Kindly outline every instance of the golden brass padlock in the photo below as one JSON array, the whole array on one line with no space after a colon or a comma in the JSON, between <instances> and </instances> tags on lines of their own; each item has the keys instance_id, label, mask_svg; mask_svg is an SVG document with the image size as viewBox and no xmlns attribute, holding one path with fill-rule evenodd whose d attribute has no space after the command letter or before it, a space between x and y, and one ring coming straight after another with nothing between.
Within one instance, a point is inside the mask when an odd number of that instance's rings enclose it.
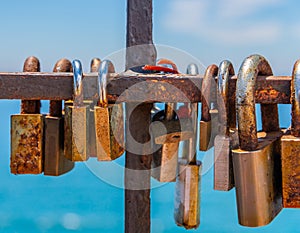
<instances>
[{"instance_id":1,"label":"golden brass padlock","mask_svg":"<svg viewBox=\"0 0 300 233\"><path fill-rule=\"evenodd\" d=\"M89 144L88 142L90 157L97 157L96 146L96 142L95 125L94 110L94 106L97 104L96 101L92 100L84 100L84 104L89 106L90 110L89 115ZM100 66L101 60L98 58L94 58L91 60L90 67L90 72L93 73L98 72Z\"/></svg>"},{"instance_id":2,"label":"golden brass padlock","mask_svg":"<svg viewBox=\"0 0 300 233\"><path fill-rule=\"evenodd\" d=\"M209 66L206 70L203 80L201 90L201 116L200 127L199 125L200 130L199 143L200 151L206 151L210 149L213 145L214 139L218 131L218 109L211 109L211 95L213 91L215 84L214 77L217 76L218 71L218 67L214 64Z\"/></svg>"},{"instance_id":3,"label":"golden brass padlock","mask_svg":"<svg viewBox=\"0 0 300 233\"><path fill-rule=\"evenodd\" d=\"M288 208L300 208L300 179L299 175L300 165L299 161L300 149L300 102L299 98L300 88L300 59L294 65L291 83L291 90L292 114L291 129L287 130L281 139L282 176L283 202L283 207Z\"/></svg>"},{"instance_id":4,"label":"golden brass padlock","mask_svg":"<svg viewBox=\"0 0 300 233\"><path fill-rule=\"evenodd\" d=\"M11 173L16 174L39 174L43 172L43 161L44 147L43 143L44 125L44 118L42 114L40 114L40 101L30 100L22 100L21 109L21 114L11 116L11 152L10 165ZM39 60L35 57L30 57L25 60L23 70L25 72L40 72L40 65Z\"/></svg>"},{"instance_id":5,"label":"golden brass padlock","mask_svg":"<svg viewBox=\"0 0 300 233\"><path fill-rule=\"evenodd\" d=\"M265 58L259 55L253 55L245 59L239 71L237 81L236 100L238 117L239 149L232 150L234 171L234 175L239 221L241 225L252 227L262 226L270 223L282 209L281 159L280 156L280 140L282 133L279 128L278 109L276 104L261 104L261 108L263 127L263 131L257 133L255 110L255 90L257 75L272 75L272 71L270 66Z\"/></svg>"},{"instance_id":6,"label":"golden brass padlock","mask_svg":"<svg viewBox=\"0 0 300 233\"><path fill-rule=\"evenodd\" d=\"M110 60L105 60L101 62L99 70L98 78L99 100L98 105L94 107L95 127L96 143L97 157L99 161L109 161L114 160L118 158L123 154L125 149L124 132L124 127L123 108L122 103L108 104L107 94L107 90L108 74L114 72L114 67Z\"/></svg>"},{"instance_id":7,"label":"golden brass padlock","mask_svg":"<svg viewBox=\"0 0 300 233\"><path fill-rule=\"evenodd\" d=\"M58 176L66 173L73 169L75 163L67 159L64 155L64 119L62 115L62 101L55 101L51 100L50 103L50 114L45 117L45 133L44 137L45 147L44 172L44 175L51 176ZM66 59L60 59L55 65L53 72L72 72L72 65L70 61Z\"/></svg>"},{"instance_id":8,"label":"golden brass padlock","mask_svg":"<svg viewBox=\"0 0 300 233\"><path fill-rule=\"evenodd\" d=\"M201 173L202 165L200 161L196 161L196 148L197 124L197 103L193 104L188 104L188 106L183 106L189 108L188 114L189 113L192 119L194 127L194 133L193 137L186 141L184 141L183 150L181 150L182 156L180 156L178 167L178 175L176 181L175 203L174 216L175 221L177 225L185 227L187 229L197 228L200 224L200 200L201 178ZM196 65L192 64L188 66L188 74L198 74Z\"/></svg>"},{"instance_id":9,"label":"golden brass padlock","mask_svg":"<svg viewBox=\"0 0 300 233\"><path fill-rule=\"evenodd\" d=\"M238 148L238 131L236 127L235 97L235 90L229 90L229 85L230 75L234 75L234 69L230 61L226 60L220 63L218 75L217 96L217 102L219 114L219 123L219 130L218 134L215 138L214 145L214 189L221 191L227 191L231 190L234 186L234 180L232 159L232 155L231 150Z\"/></svg>"},{"instance_id":10,"label":"golden brass padlock","mask_svg":"<svg viewBox=\"0 0 300 233\"><path fill-rule=\"evenodd\" d=\"M66 158L72 161L84 161L88 160L89 156L88 146L89 136L88 128L89 124L89 107L84 104L83 97L83 82L82 84L83 76L82 67L80 61L74 60L72 64L73 69L74 81L74 98L72 103L73 105L70 104L70 102L65 102L65 109L64 128L65 132L64 141L64 153Z\"/></svg>"}]
</instances>

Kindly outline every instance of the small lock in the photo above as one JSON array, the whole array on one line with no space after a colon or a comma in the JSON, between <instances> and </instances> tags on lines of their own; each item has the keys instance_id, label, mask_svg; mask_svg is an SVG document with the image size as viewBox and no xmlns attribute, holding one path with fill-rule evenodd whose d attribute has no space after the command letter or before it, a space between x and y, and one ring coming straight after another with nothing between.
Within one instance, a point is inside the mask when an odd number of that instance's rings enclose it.
<instances>
[{"instance_id":1,"label":"small lock","mask_svg":"<svg viewBox=\"0 0 300 233\"><path fill-rule=\"evenodd\" d=\"M214 145L214 189L221 191L227 191L231 190L234 186L234 180L232 159L232 155L231 150L238 148L238 131L236 127L235 97L235 90L229 90L229 85L230 75L234 75L234 69L231 62L225 60L220 64L219 69L218 75L217 96L217 102L219 113L218 117L219 130L218 134L215 138Z\"/></svg>"},{"instance_id":2,"label":"small lock","mask_svg":"<svg viewBox=\"0 0 300 233\"><path fill-rule=\"evenodd\" d=\"M73 169L75 163L67 159L64 155L64 119L62 115L62 101L50 101L50 114L45 117L45 133L44 137L45 149L44 172L44 175L51 176L58 176L66 173ZM53 72L72 72L72 66L71 62L65 59L60 59L56 64L54 68Z\"/></svg>"},{"instance_id":3,"label":"small lock","mask_svg":"<svg viewBox=\"0 0 300 233\"><path fill-rule=\"evenodd\" d=\"M217 76L218 71L218 67L215 65L210 65L206 70L203 80L201 90L202 97L201 98L201 116L200 127L199 125L200 130L199 143L200 151L206 151L210 149L213 145L214 139L217 134L218 130L218 111L217 108L211 109L211 95L213 91L215 85L214 77Z\"/></svg>"},{"instance_id":4,"label":"small lock","mask_svg":"<svg viewBox=\"0 0 300 233\"><path fill-rule=\"evenodd\" d=\"M300 163L299 157L300 151L300 102L299 98L300 88L300 59L294 65L291 83L291 90L292 114L291 129L288 129L282 137L281 142L282 176L283 202L283 207L290 208L300 208L300 179L299 175Z\"/></svg>"},{"instance_id":5,"label":"small lock","mask_svg":"<svg viewBox=\"0 0 300 233\"><path fill-rule=\"evenodd\" d=\"M94 108L95 129L96 141L96 147L97 157L99 161L109 161L114 160L118 158L123 154L125 149L124 132L124 128L123 107L121 103L109 104L107 97L107 88L108 74L114 72L114 67L110 60L105 60L101 62L98 75L98 80L99 100L98 104Z\"/></svg>"},{"instance_id":6,"label":"small lock","mask_svg":"<svg viewBox=\"0 0 300 233\"><path fill-rule=\"evenodd\" d=\"M11 152L10 165L11 173L16 174L39 174L43 172L43 163L44 147L43 143L44 125L44 118L42 114L40 114L40 101L30 100L22 100L21 109L21 114L11 116ZM26 72L40 72L40 64L38 59L34 57L30 57L25 60L23 71Z\"/></svg>"},{"instance_id":7,"label":"small lock","mask_svg":"<svg viewBox=\"0 0 300 233\"><path fill-rule=\"evenodd\" d=\"M175 207L174 210L174 218L177 225L185 227L187 229L198 228L200 221L200 203L201 175L202 165L200 161L196 161L196 148L197 122L197 103L193 104L187 104L188 111L193 121L194 129L194 136L188 140L184 142L183 149L181 150L182 156L178 156L180 157L178 165L178 174L176 178ZM198 74L194 73L199 69L196 69L194 64L188 65L188 74ZM176 114L180 115L180 111Z\"/></svg>"},{"instance_id":8,"label":"small lock","mask_svg":"<svg viewBox=\"0 0 300 233\"><path fill-rule=\"evenodd\" d=\"M74 60L72 64L73 69L74 83L74 98L73 102L67 101L65 104L64 130L65 131L64 138L64 151L65 157L71 161L84 161L88 160L89 156L88 146L89 136L88 128L89 124L89 107L84 104L83 97L83 82L82 84L83 76L82 67L80 61Z\"/></svg>"},{"instance_id":9,"label":"small lock","mask_svg":"<svg viewBox=\"0 0 300 233\"><path fill-rule=\"evenodd\" d=\"M279 128L277 104L265 105L261 104L261 108L263 127L263 131L257 133L255 110L255 87L257 75L272 75L272 71L270 66L265 58L259 55L253 55L245 59L239 71L237 82L236 98L238 118L239 148L232 150L236 194L239 222L242 226L256 227L265 225L271 222L280 211L282 207L281 161L280 154L280 140L282 133ZM265 118L269 114L270 118Z\"/></svg>"}]
</instances>

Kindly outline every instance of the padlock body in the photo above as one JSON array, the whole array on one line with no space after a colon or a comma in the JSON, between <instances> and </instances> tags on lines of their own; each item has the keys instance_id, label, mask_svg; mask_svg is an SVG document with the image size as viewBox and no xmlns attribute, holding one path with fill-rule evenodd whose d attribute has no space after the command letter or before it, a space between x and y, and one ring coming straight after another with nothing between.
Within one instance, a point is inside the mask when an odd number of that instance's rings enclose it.
<instances>
[{"instance_id":1,"label":"padlock body","mask_svg":"<svg viewBox=\"0 0 300 233\"><path fill-rule=\"evenodd\" d=\"M103 107L95 106L94 109L95 127L96 143L96 147L97 157L99 161L109 161L114 160L118 158L123 154L125 149L124 132L124 126L123 111L122 104L114 104L107 107Z\"/></svg>"},{"instance_id":2,"label":"padlock body","mask_svg":"<svg viewBox=\"0 0 300 233\"><path fill-rule=\"evenodd\" d=\"M16 115L11 115L11 158L10 165L11 173L16 174L39 174L43 172L43 140L44 128L43 115L39 114L20 114Z\"/></svg>"},{"instance_id":3,"label":"padlock body","mask_svg":"<svg viewBox=\"0 0 300 233\"><path fill-rule=\"evenodd\" d=\"M186 229L190 229L197 228L200 223L200 199L201 177L201 172L202 166L199 160L195 165L187 164L187 160L180 160L178 167L178 175L176 181L176 186L174 216L175 221L177 225L185 227Z\"/></svg>"},{"instance_id":4,"label":"padlock body","mask_svg":"<svg viewBox=\"0 0 300 233\"><path fill-rule=\"evenodd\" d=\"M188 140L193 137L194 133L194 130L192 124L192 120L189 118L182 118L184 119L176 120L161 120L152 122L151 127L150 125L150 130L155 143L161 145L167 143L176 143L180 141L183 141Z\"/></svg>"},{"instance_id":5,"label":"padlock body","mask_svg":"<svg viewBox=\"0 0 300 233\"><path fill-rule=\"evenodd\" d=\"M288 134L281 137L281 144L282 154L281 152L282 160L282 178L283 200L283 207L288 208L300 208L300 178L299 174L300 170L300 138Z\"/></svg>"},{"instance_id":6,"label":"padlock body","mask_svg":"<svg viewBox=\"0 0 300 233\"><path fill-rule=\"evenodd\" d=\"M176 178L177 170L178 154L179 142L174 142L176 143L166 143L162 145L160 149L154 152L152 158L152 166L151 173L152 177L159 181L160 182L175 182Z\"/></svg>"},{"instance_id":7,"label":"padlock body","mask_svg":"<svg viewBox=\"0 0 300 233\"><path fill-rule=\"evenodd\" d=\"M227 191L231 190L234 186L234 177L233 170L232 155L231 151L238 148L239 145L238 140L238 129L234 129L230 131L229 136L223 135L217 135L215 139L214 146L215 144L214 151L214 189L221 191Z\"/></svg>"},{"instance_id":8,"label":"padlock body","mask_svg":"<svg viewBox=\"0 0 300 233\"><path fill-rule=\"evenodd\" d=\"M213 147L214 145L214 140L216 136L218 133L218 110L216 109L212 109L211 111L210 109L211 120L209 121L200 121L199 130L200 128L199 146L200 151L206 151Z\"/></svg>"},{"instance_id":9,"label":"padlock body","mask_svg":"<svg viewBox=\"0 0 300 233\"><path fill-rule=\"evenodd\" d=\"M271 222L280 211L282 208L282 187L280 144L281 132L273 132L267 133L262 132L258 133L259 145L256 151L246 151L238 149L232 151L233 159L234 174L239 223L244 226L254 227L263 226Z\"/></svg>"},{"instance_id":10,"label":"padlock body","mask_svg":"<svg viewBox=\"0 0 300 233\"><path fill-rule=\"evenodd\" d=\"M64 119L61 117L56 117L46 116L45 119L45 141L44 139L45 147L44 172L44 175L53 176L58 176L68 172L73 169L75 163L71 161L64 156Z\"/></svg>"},{"instance_id":11,"label":"padlock body","mask_svg":"<svg viewBox=\"0 0 300 233\"><path fill-rule=\"evenodd\" d=\"M65 157L71 161L84 161L88 160L89 156L88 146L89 136L88 128L89 124L89 107L87 106L78 107L70 106L66 106L65 110L64 125L65 134L64 137L64 151Z\"/></svg>"},{"instance_id":12,"label":"padlock body","mask_svg":"<svg viewBox=\"0 0 300 233\"><path fill-rule=\"evenodd\" d=\"M93 100L84 100L84 105L89 106L89 119L88 130L89 136L88 138L89 140L87 144L88 146L89 156L92 157L97 157L96 146L96 142L95 127L94 108L95 104Z\"/></svg>"}]
</instances>

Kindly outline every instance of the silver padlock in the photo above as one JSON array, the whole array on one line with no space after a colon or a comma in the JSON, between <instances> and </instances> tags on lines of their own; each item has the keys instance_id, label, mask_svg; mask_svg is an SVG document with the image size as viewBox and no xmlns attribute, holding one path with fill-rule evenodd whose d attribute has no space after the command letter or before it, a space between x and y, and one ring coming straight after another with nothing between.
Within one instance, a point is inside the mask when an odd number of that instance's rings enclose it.
<instances>
[{"instance_id":1,"label":"silver padlock","mask_svg":"<svg viewBox=\"0 0 300 233\"><path fill-rule=\"evenodd\" d=\"M236 127L235 97L235 90L230 90L229 87L230 76L234 75L234 69L230 61L226 60L220 63L218 75L217 96L217 102L219 114L219 130L218 134L215 138L214 145L214 189L221 191L227 191L231 190L234 186L234 180L232 159L232 155L231 150L238 148L238 131Z\"/></svg>"}]
</instances>

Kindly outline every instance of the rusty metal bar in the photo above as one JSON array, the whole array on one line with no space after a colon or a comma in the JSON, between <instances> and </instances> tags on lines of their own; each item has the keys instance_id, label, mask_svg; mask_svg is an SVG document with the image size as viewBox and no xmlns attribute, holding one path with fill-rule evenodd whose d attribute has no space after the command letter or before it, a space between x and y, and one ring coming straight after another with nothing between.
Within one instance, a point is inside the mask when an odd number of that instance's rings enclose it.
<instances>
[{"instance_id":1,"label":"rusty metal bar","mask_svg":"<svg viewBox=\"0 0 300 233\"><path fill-rule=\"evenodd\" d=\"M137 102L144 101L149 103L158 102L201 102L201 88L203 75L195 76L182 74L176 75L137 75L124 73L116 74L111 74L111 78L108 84L108 97L109 101L113 102L117 100L121 102ZM72 99L73 89L72 91L73 73L0 73L0 99L15 99L38 100L65 100ZM286 104L290 103L290 94L291 76L258 76L256 87L256 102L266 104ZM97 73L86 73L83 82L85 99L93 99L97 100L98 96L97 85L96 81L97 77ZM232 76L229 84L231 89L235 89L237 76Z\"/></svg>"},{"instance_id":2,"label":"rusty metal bar","mask_svg":"<svg viewBox=\"0 0 300 233\"><path fill-rule=\"evenodd\" d=\"M151 226L150 207L150 185L152 155L147 145L150 139L149 128L151 121L151 111L153 104L147 104L145 100L142 100L140 105L136 106L130 103L126 103L126 146L125 179L125 233L150 233ZM152 41L152 0L127 0L127 14L126 69L142 64L154 64L156 59L156 51ZM126 87L126 83L122 79L117 86L111 86L111 88L116 87L120 88L117 97L127 92L124 99L132 98L137 102L137 96L130 94L138 90L132 90L132 83L129 84L128 82L136 80L127 78L127 83L130 85ZM147 85L138 85L140 90L138 96L144 87L149 88ZM151 89L143 89L144 93ZM112 94L111 89L107 91ZM139 142L137 147L135 142Z\"/></svg>"}]
</instances>

